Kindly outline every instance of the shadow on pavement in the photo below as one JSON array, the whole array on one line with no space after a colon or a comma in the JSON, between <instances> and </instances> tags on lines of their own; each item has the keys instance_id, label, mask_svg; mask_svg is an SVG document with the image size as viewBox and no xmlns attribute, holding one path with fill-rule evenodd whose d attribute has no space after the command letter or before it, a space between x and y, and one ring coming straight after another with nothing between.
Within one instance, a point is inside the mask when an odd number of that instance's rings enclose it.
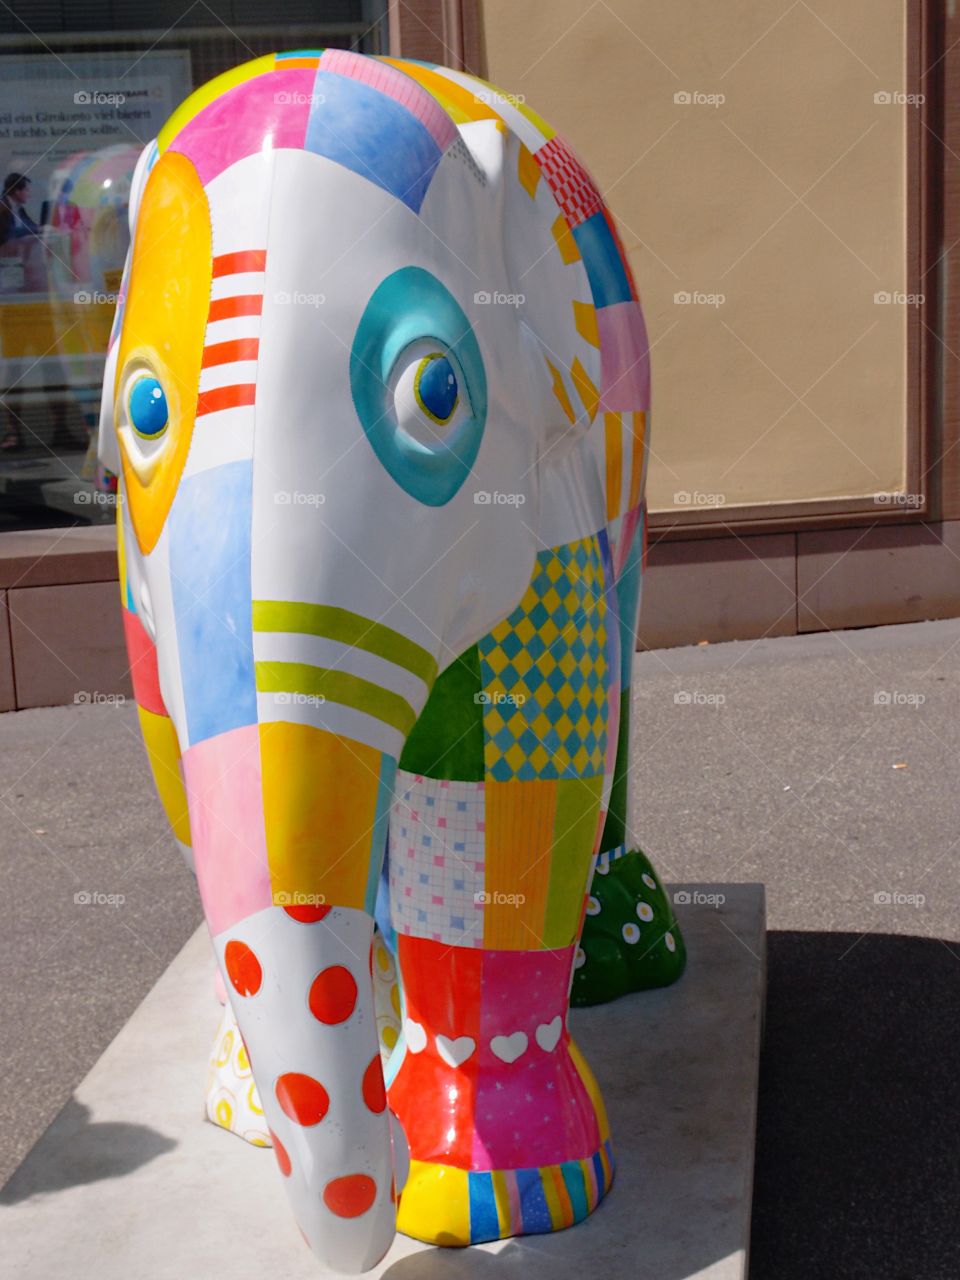
<instances>
[{"instance_id":1,"label":"shadow on pavement","mask_svg":"<svg viewBox=\"0 0 960 1280\"><path fill-rule=\"evenodd\" d=\"M758 1139L750 1280L862 1280L957 1280L960 1268L960 945L918 937L829 933L770 932L766 1038L761 1062Z\"/></svg>"},{"instance_id":2,"label":"shadow on pavement","mask_svg":"<svg viewBox=\"0 0 960 1280\"><path fill-rule=\"evenodd\" d=\"M175 1141L146 1126L120 1122L91 1122L89 1108L71 1098L34 1147L26 1161L20 1166L0 1192L0 1205L12 1205L39 1194L123 1176L174 1148Z\"/></svg>"}]
</instances>

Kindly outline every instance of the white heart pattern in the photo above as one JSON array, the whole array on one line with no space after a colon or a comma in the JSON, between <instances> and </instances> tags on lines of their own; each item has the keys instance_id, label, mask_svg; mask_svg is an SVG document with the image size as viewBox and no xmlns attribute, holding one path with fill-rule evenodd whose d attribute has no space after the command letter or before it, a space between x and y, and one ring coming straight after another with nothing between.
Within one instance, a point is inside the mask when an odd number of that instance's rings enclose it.
<instances>
[{"instance_id":1,"label":"white heart pattern","mask_svg":"<svg viewBox=\"0 0 960 1280\"><path fill-rule=\"evenodd\" d=\"M491 1038L490 1047L495 1056L505 1063L510 1064L517 1060L526 1050L528 1046L528 1037L523 1031L517 1031L508 1036L501 1035Z\"/></svg>"},{"instance_id":2,"label":"white heart pattern","mask_svg":"<svg viewBox=\"0 0 960 1280\"><path fill-rule=\"evenodd\" d=\"M476 1048L476 1042L472 1037L464 1036L452 1039L442 1035L436 1035L436 1042L437 1051L442 1060L451 1067L456 1068L469 1059Z\"/></svg>"},{"instance_id":3,"label":"white heart pattern","mask_svg":"<svg viewBox=\"0 0 960 1280\"><path fill-rule=\"evenodd\" d=\"M406 1046L409 1051L414 1054L421 1053L427 1046L427 1035L422 1025L408 1018L405 1020L404 1027Z\"/></svg>"},{"instance_id":4,"label":"white heart pattern","mask_svg":"<svg viewBox=\"0 0 960 1280\"><path fill-rule=\"evenodd\" d=\"M538 1025L535 1036L538 1045L546 1052L552 1052L559 1041L562 1029L562 1017L558 1013L550 1022Z\"/></svg>"}]
</instances>

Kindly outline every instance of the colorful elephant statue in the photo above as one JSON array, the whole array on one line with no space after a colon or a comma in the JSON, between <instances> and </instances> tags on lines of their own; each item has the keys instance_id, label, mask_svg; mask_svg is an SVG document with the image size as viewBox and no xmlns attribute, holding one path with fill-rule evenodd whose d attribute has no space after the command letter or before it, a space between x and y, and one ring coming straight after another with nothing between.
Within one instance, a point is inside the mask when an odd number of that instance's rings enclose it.
<instances>
[{"instance_id":1,"label":"colorful elephant statue","mask_svg":"<svg viewBox=\"0 0 960 1280\"><path fill-rule=\"evenodd\" d=\"M613 220L573 151L530 108L471 76L430 65L327 49L263 56L216 79L187 98L138 161L131 199L132 240L108 360L101 427L102 463L120 475L119 556L125 627L142 728L160 796L196 879L238 1035L230 1037L305 1238L324 1264L352 1273L375 1266L399 1231L448 1246L563 1228L589 1215L609 1189L615 1167L602 1096L566 1025L571 993L583 1004L674 979L685 953L658 876L626 836L630 681L643 554L649 355L637 292ZM373 970L392 979L393 1016L378 1014Z\"/></svg>"}]
</instances>

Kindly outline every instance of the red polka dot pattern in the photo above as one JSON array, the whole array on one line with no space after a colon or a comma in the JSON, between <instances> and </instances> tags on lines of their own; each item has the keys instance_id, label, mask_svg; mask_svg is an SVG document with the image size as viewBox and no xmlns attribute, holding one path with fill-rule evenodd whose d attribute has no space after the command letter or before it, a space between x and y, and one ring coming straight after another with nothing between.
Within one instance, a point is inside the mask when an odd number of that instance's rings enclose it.
<instances>
[{"instance_id":1,"label":"red polka dot pattern","mask_svg":"<svg viewBox=\"0 0 960 1280\"><path fill-rule=\"evenodd\" d=\"M228 977L236 992L244 997L254 996L260 989L263 977L262 967L256 955L246 943L236 940L232 940L225 945L224 962Z\"/></svg>"},{"instance_id":2,"label":"red polka dot pattern","mask_svg":"<svg viewBox=\"0 0 960 1280\"><path fill-rule=\"evenodd\" d=\"M292 1165L289 1155L284 1146L272 1129L269 1130L277 1163L281 1173L285 1177L290 1177L292 1170Z\"/></svg>"},{"instance_id":3,"label":"red polka dot pattern","mask_svg":"<svg viewBox=\"0 0 960 1280\"><path fill-rule=\"evenodd\" d=\"M372 1178L364 1174L352 1174L331 1180L326 1186L323 1193L323 1200L329 1210L340 1217L349 1218L357 1217L370 1210L376 1195L376 1184Z\"/></svg>"},{"instance_id":4,"label":"red polka dot pattern","mask_svg":"<svg viewBox=\"0 0 960 1280\"><path fill-rule=\"evenodd\" d=\"M320 1122L327 1113L329 1106L329 1095L321 1083L312 1077L301 1073L285 1073L276 1080L275 1091L278 1102L287 1116L296 1123L306 1126L311 1126Z\"/></svg>"},{"instance_id":5,"label":"red polka dot pattern","mask_svg":"<svg viewBox=\"0 0 960 1280\"><path fill-rule=\"evenodd\" d=\"M386 1108L386 1098L381 1060L379 1052L371 1061L365 1071L362 1083L362 1094L367 1107L373 1112L379 1114Z\"/></svg>"},{"instance_id":6,"label":"red polka dot pattern","mask_svg":"<svg viewBox=\"0 0 960 1280\"><path fill-rule=\"evenodd\" d=\"M358 992L357 984L353 976L347 968L341 965L336 965L323 970L314 980L310 988L308 1004L312 1014L321 1022L327 1024L337 1024L346 1021L355 1009Z\"/></svg>"},{"instance_id":7,"label":"red polka dot pattern","mask_svg":"<svg viewBox=\"0 0 960 1280\"><path fill-rule=\"evenodd\" d=\"M294 905L292 906L284 906L283 910L293 919L300 923L308 924L317 922L325 918L333 908L327 905Z\"/></svg>"}]
</instances>

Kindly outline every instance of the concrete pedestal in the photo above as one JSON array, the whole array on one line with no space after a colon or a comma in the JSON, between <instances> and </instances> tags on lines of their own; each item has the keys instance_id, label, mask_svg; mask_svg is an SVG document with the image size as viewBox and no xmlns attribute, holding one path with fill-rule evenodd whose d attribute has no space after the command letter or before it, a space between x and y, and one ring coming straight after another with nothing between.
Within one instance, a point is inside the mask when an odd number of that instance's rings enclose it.
<instances>
[{"instance_id":1,"label":"concrete pedestal","mask_svg":"<svg viewBox=\"0 0 960 1280\"><path fill-rule=\"evenodd\" d=\"M608 1107L618 1165L614 1188L595 1214L571 1230L457 1250L436 1250L400 1236L374 1275L407 1280L495 1276L499 1280L580 1280L598 1276L636 1280L743 1280L749 1240L758 1063L764 993L764 896L760 885L701 885L677 911L690 953L687 973L676 986L572 1014L571 1028L598 1078ZM0 1194L0 1270L6 1275L44 1280L203 1280L224 1277L234 1280L320 1280L323 1273L299 1238L270 1151L256 1149L200 1120L205 1063L219 1017L212 996L212 958L205 928L194 935ZM720 907L699 901L698 897L723 894Z\"/></svg>"}]
</instances>

